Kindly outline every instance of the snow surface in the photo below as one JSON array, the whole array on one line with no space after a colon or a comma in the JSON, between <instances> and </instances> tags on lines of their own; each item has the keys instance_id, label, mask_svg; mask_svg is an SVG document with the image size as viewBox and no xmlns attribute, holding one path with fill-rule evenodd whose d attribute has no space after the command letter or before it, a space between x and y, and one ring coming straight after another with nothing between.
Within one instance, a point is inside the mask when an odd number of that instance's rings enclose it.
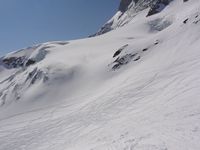
<instances>
[{"instance_id":1,"label":"snow surface","mask_svg":"<svg viewBox=\"0 0 200 150\"><path fill-rule=\"evenodd\" d=\"M160 13L146 18L147 11L145 10L133 18L132 21L125 26L116 30L103 35L91 38L65 42L51 42L42 44L38 46L26 49L6 55L4 58L17 57L25 56L26 60L31 59L35 60L35 63L29 66L23 66L15 68L6 68L1 60L0 71L0 150L200 150L200 87L200 53L199 49L200 45L200 0L190 0L184 3L182 0L174 0L169 6ZM120 67L116 69L112 68L117 57L125 59L124 63L120 63ZM113 56L121 47L123 50L114 59ZM135 61L135 57L126 57L135 54L141 57ZM188 19L186 23L183 22Z\"/></svg>"}]
</instances>

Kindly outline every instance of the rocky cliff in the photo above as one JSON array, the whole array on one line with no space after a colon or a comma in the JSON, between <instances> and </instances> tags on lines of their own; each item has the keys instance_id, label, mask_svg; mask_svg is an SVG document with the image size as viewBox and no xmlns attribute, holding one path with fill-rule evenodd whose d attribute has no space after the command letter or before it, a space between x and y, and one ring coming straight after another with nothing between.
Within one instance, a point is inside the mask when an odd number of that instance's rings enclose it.
<instances>
[{"instance_id":1,"label":"rocky cliff","mask_svg":"<svg viewBox=\"0 0 200 150\"><path fill-rule=\"evenodd\" d=\"M103 25L99 31L95 34L93 36L101 35L119 27L121 27L128 23L137 15L144 10L149 9L147 15L146 13L146 17L148 17L158 13L162 11L172 0L121 0L120 5L117 12L107 23Z\"/></svg>"}]
</instances>

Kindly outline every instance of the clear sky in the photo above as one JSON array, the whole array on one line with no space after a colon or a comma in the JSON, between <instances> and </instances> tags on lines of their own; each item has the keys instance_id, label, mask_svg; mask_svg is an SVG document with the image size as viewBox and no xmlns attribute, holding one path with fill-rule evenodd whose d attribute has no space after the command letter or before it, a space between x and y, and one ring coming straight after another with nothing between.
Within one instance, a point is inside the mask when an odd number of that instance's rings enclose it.
<instances>
[{"instance_id":1,"label":"clear sky","mask_svg":"<svg viewBox=\"0 0 200 150\"><path fill-rule=\"evenodd\" d=\"M8 52L33 45L39 43L56 40L67 40L81 38L86 37L91 34L96 32L100 27L103 24L114 15L118 7L120 0L0 0L0 56Z\"/></svg>"}]
</instances>

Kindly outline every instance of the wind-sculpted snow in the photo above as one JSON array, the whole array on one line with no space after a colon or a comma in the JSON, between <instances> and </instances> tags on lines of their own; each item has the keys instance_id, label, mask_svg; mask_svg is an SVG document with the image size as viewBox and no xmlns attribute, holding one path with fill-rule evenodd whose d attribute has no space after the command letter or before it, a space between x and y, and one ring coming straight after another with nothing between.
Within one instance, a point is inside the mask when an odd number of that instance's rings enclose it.
<instances>
[{"instance_id":1,"label":"wind-sculpted snow","mask_svg":"<svg viewBox=\"0 0 200 150\"><path fill-rule=\"evenodd\" d=\"M62 46L68 44L68 42L51 42L49 43L45 43L16 52L9 54L1 59L2 63L1 64L3 67L3 71L11 70L12 73L7 75L3 77L2 78L0 82L0 104L1 106L5 105L9 105L15 101L23 99L24 94L29 90L41 82L45 84L49 81L50 84L54 78L60 78L68 75L62 75L66 69L64 67L62 68L51 66L38 67L36 64L42 61L46 56L49 52L50 49L56 47L54 46L60 45ZM57 75L52 75L54 73Z\"/></svg>"},{"instance_id":2,"label":"wind-sculpted snow","mask_svg":"<svg viewBox=\"0 0 200 150\"><path fill-rule=\"evenodd\" d=\"M63 96L58 94L62 92L65 96L66 91L62 91L62 88L63 84L70 84L76 76L76 72L77 74L79 72L76 67L71 68L67 68L63 65L58 65L54 66L49 66L41 68L35 67L30 67L26 69L18 71L6 78L2 81L0 83L0 102L2 107L7 106L18 101L30 100L31 99L36 99L35 97L41 97L38 99L45 99L45 95L41 95L41 92L45 92L40 89L45 89L47 93L44 93L48 96L51 95L51 98L59 96L61 97ZM55 95L53 95L52 91L57 91ZM30 98L30 93L32 97L33 97L35 98ZM67 90L66 86L68 85L64 85ZM31 94L32 91L36 91L32 93Z\"/></svg>"},{"instance_id":3,"label":"wind-sculpted snow","mask_svg":"<svg viewBox=\"0 0 200 150\"><path fill-rule=\"evenodd\" d=\"M0 70L0 150L200 150L200 92L200 50L200 28L199 24L200 14L200 2L196 0L190 0L186 2L174 0L162 12L146 18L147 10L144 11L125 26L109 33L96 37L66 42L51 42L42 44L34 48L27 49L7 55L2 58L19 57L27 58L22 66L13 68L7 67L1 61ZM36 62L29 65L25 65L29 59Z\"/></svg>"},{"instance_id":4,"label":"wind-sculpted snow","mask_svg":"<svg viewBox=\"0 0 200 150\"><path fill-rule=\"evenodd\" d=\"M171 25L172 25L173 21L169 19L157 18L157 19L149 21L148 24L150 28L150 31L153 32L157 31L161 31L165 29Z\"/></svg>"}]
</instances>

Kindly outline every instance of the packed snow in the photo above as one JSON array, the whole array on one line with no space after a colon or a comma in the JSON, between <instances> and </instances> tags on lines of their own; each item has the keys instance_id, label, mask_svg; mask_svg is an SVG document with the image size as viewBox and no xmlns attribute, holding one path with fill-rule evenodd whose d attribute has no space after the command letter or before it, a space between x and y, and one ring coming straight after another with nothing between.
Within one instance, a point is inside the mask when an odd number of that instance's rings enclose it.
<instances>
[{"instance_id":1,"label":"packed snow","mask_svg":"<svg viewBox=\"0 0 200 150\"><path fill-rule=\"evenodd\" d=\"M58 41L41 44L8 54L0 59L0 150L200 150L200 144L200 65L200 0L191 0L184 2L180 0L174 0L160 13L147 17L148 9L141 11L126 25L103 35L74 41Z\"/></svg>"}]
</instances>

